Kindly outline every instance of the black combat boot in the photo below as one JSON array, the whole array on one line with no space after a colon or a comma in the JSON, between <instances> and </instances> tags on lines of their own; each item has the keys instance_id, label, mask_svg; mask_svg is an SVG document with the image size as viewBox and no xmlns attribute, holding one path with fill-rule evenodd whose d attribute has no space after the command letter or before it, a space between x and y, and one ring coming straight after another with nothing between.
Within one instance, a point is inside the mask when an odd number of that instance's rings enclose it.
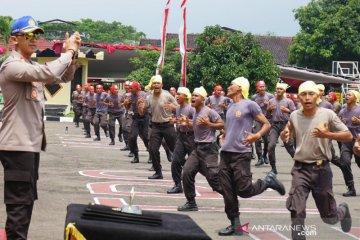
<instances>
[{"instance_id":1,"label":"black combat boot","mask_svg":"<svg viewBox=\"0 0 360 240\"><path fill-rule=\"evenodd\" d=\"M133 163L139 163L139 158L138 153L134 153L134 155L133 153L134 157L132 161L130 162Z\"/></svg>"},{"instance_id":2,"label":"black combat boot","mask_svg":"<svg viewBox=\"0 0 360 240\"><path fill-rule=\"evenodd\" d=\"M348 191L345 193L343 193L344 198L345 197L349 197L356 196L356 191L354 185L354 183L350 183L352 184L348 184Z\"/></svg>"},{"instance_id":3,"label":"black combat boot","mask_svg":"<svg viewBox=\"0 0 360 240\"><path fill-rule=\"evenodd\" d=\"M191 201L187 201L183 206L180 206L176 209L179 211L198 211L198 207L195 200L189 200Z\"/></svg>"},{"instance_id":4,"label":"black combat boot","mask_svg":"<svg viewBox=\"0 0 360 240\"><path fill-rule=\"evenodd\" d=\"M111 143L110 141L109 145L115 145L115 143L114 139L111 139Z\"/></svg>"},{"instance_id":5,"label":"black combat boot","mask_svg":"<svg viewBox=\"0 0 360 240\"><path fill-rule=\"evenodd\" d=\"M126 146L120 149L120 151L126 151L130 150L128 146L126 144Z\"/></svg>"},{"instance_id":6,"label":"black combat boot","mask_svg":"<svg viewBox=\"0 0 360 240\"><path fill-rule=\"evenodd\" d=\"M285 195L285 188L283 184L277 179L275 174L273 172L269 172L266 177L265 177L263 181L265 182L267 188L270 188L277 191L280 195Z\"/></svg>"},{"instance_id":7,"label":"black combat boot","mask_svg":"<svg viewBox=\"0 0 360 240\"><path fill-rule=\"evenodd\" d=\"M176 183L171 189L167 190L168 195L169 194L173 194L182 193L183 191L183 189L181 183Z\"/></svg>"},{"instance_id":8,"label":"black combat boot","mask_svg":"<svg viewBox=\"0 0 360 240\"><path fill-rule=\"evenodd\" d=\"M258 167L264 164L264 160L262 156L260 155L258 155L258 161L255 165L255 167Z\"/></svg>"},{"instance_id":9,"label":"black combat boot","mask_svg":"<svg viewBox=\"0 0 360 240\"><path fill-rule=\"evenodd\" d=\"M94 138L94 141L101 141L100 136L96 136L98 137Z\"/></svg>"},{"instance_id":10,"label":"black combat boot","mask_svg":"<svg viewBox=\"0 0 360 240\"><path fill-rule=\"evenodd\" d=\"M163 176L161 170L160 171L156 171L153 175L148 177L148 179L163 179Z\"/></svg>"},{"instance_id":11,"label":"black combat boot","mask_svg":"<svg viewBox=\"0 0 360 240\"><path fill-rule=\"evenodd\" d=\"M275 165L271 165L272 169L270 172L274 173L276 176L277 174L278 173Z\"/></svg>"},{"instance_id":12,"label":"black combat boot","mask_svg":"<svg viewBox=\"0 0 360 240\"><path fill-rule=\"evenodd\" d=\"M349 232L351 230L352 222L352 221L348 205L346 204L348 203L341 203L340 205L339 203L339 208L343 210L344 212L344 217L341 221L340 219L341 227L342 231L345 232Z\"/></svg>"},{"instance_id":13,"label":"black combat boot","mask_svg":"<svg viewBox=\"0 0 360 240\"><path fill-rule=\"evenodd\" d=\"M239 218L240 217L235 217L235 218L231 220L231 225L223 229L221 229L218 233L218 235L223 236L238 235L236 236L243 235L243 231L241 229L241 224Z\"/></svg>"},{"instance_id":14,"label":"black combat boot","mask_svg":"<svg viewBox=\"0 0 360 240\"><path fill-rule=\"evenodd\" d=\"M268 159L267 154L264 153L263 155L263 159L265 164L269 164L269 160Z\"/></svg>"},{"instance_id":15,"label":"black combat boot","mask_svg":"<svg viewBox=\"0 0 360 240\"><path fill-rule=\"evenodd\" d=\"M166 150L166 155L169 162L172 162L173 154L169 149L167 152Z\"/></svg>"}]
</instances>

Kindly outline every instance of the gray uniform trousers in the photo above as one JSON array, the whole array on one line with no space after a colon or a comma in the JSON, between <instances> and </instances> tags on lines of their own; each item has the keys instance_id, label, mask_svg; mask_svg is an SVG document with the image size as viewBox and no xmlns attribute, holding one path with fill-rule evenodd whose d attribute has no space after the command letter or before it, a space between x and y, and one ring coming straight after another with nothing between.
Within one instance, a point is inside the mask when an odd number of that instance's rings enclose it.
<instances>
[{"instance_id":1,"label":"gray uniform trousers","mask_svg":"<svg viewBox=\"0 0 360 240\"><path fill-rule=\"evenodd\" d=\"M279 122L271 122L271 127L268 136L268 156L270 164L273 168L276 167L276 159L275 150L278 138L279 138L281 132L285 127L287 123L287 121L283 121ZM293 157L295 152L294 145L293 146L294 141L292 138L288 143L284 145L288 153Z\"/></svg>"},{"instance_id":2,"label":"gray uniform trousers","mask_svg":"<svg viewBox=\"0 0 360 240\"><path fill-rule=\"evenodd\" d=\"M159 150L163 140L164 138L166 142L170 151L174 151L176 136L174 125L169 123L169 122L162 123L158 123L152 122L151 125L152 125L150 139L150 144L149 149L150 157L152 161L155 172L159 174L161 171L162 167L160 161L160 152Z\"/></svg>"},{"instance_id":3,"label":"gray uniform trousers","mask_svg":"<svg viewBox=\"0 0 360 240\"><path fill-rule=\"evenodd\" d=\"M355 139L351 142L345 142L341 143L341 146L340 159L335 159L333 158L331 162L340 168L343 174L344 179L345 183L348 187L352 185L354 185L354 178L352 173L351 164L352 157L354 156L356 164L360 169L360 157L354 154L353 151L353 147L355 143ZM332 149L332 154L334 155L335 150L333 146Z\"/></svg>"},{"instance_id":4,"label":"gray uniform trousers","mask_svg":"<svg viewBox=\"0 0 360 240\"><path fill-rule=\"evenodd\" d=\"M255 147L256 153L259 159L260 158L263 156L266 156L268 151L268 133L270 132L267 132L262 138L257 140L255 143ZM254 127L253 132L256 133L260 131L262 127L262 124L259 122L255 121L254 123ZM264 145L263 149L262 146L261 139L263 140Z\"/></svg>"},{"instance_id":5,"label":"gray uniform trousers","mask_svg":"<svg viewBox=\"0 0 360 240\"><path fill-rule=\"evenodd\" d=\"M148 115L141 116L138 114L134 114L136 115L132 115L132 119L131 132L128 141L129 141L129 145L130 151L136 154L139 152L137 141L139 135L147 149L149 147L148 130Z\"/></svg>"},{"instance_id":6,"label":"gray uniform trousers","mask_svg":"<svg viewBox=\"0 0 360 240\"><path fill-rule=\"evenodd\" d=\"M186 160L186 155L190 156L190 155L194 148L195 144L194 137L194 133L192 132L182 132L178 131L175 146L174 152L173 153L173 157L171 165L171 171L173 180L175 183L175 185L181 184L181 173Z\"/></svg>"},{"instance_id":7,"label":"gray uniform trousers","mask_svg":"<svg viewBox=\"0 0 360 240\"><path fill-rule=\"evenodd\" d=\"M300 234L301 230L305 228L306 208L306 202L309 194L311 191L323 222L330 224L335 224L344 218L344 211L337 207L332 188L332 179L333 175L328 161L324 161L320 166L315 163L309 164L296 161L291 171L292 177L292 183L286 203L286 207L291 212L292 230L292 239L305 239L305 236Z\"/></svg>"},{"instance_id":8,"label":"gray uniform trousers","mask_svg":"<svg viewBox=\"0 0 360 240\"><path fill-rule=\"evenodd\" d=\"M93 119L94 129L95 133L97 137L100 137L100 126L106 133L108 125L107 118L107 112L96 111L96 112Z\"/></svg>"},{"instance_id":9,"label":"gray uniform trousers","mask_svg":"<svg viewBox=\"0 0 360 240\"><path fill-rule=\"evenodd\" d=\"M122 134L122 124L123 112L108 112L109 117L108 122L109 131L110 139L114 140L115 136L115 130L116 120L117 120L119 124L119 128L118 137L120 138Z\"/></svg>"},{"instance_id":10,"label":"gray uniform trousers","mask_svg":"<svg viewBox=\"0 0 360 240\"><path fill-rule=\"evenodd\" d=\"M31 219L34 201L38 199L37 190L38 171L39 165L40 154L33 152L11 151L0 151L0 159L4 169L4 201L6 205L7 218L5 228L7 239L11 240L14 239L18 240L27 239L28 231Z\"/></svg>"},{"instance_id":11,"label":"gray uniform trousers","mask_svg":"<svg viewBox=\"0 0 360 240\"><path fill-rule=\"evenodd\" d=\"M219 173L218 158L218 147L216 143L202 142L198 143L195 143L195 147L186 161L183 170L183 185L185 196L188 201L194 201L196 196L195 187L195 175L199 172L206 177L207 181L213 190L221 194L222 194L222 190L219 182L219 178L218 173Z\"/></svg>"},{"instance_id":12,"label":"gray uniform trousers","mask_svg":"<svg viewBox=\"0 0 360 240\"><path fill-rule=\"evenodd\" d=\"M225 211L229 220L231 220L239 216L239 205L238 196L245 198L249 198L256 195L260 194L266 190L266 185L263 180L259 179L254 183L252 183L252 174L250 165L252 152L242 153L221 151L220 156L221 158L219 168L219 174L220 184L223 191L223 194L225 206Z\"/></svg>"}]
</instances>

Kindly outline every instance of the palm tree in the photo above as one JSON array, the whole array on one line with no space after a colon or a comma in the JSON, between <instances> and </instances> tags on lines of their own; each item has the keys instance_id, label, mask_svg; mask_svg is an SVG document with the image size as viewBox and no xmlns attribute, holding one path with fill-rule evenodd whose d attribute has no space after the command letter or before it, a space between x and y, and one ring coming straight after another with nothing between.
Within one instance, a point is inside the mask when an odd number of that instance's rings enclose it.
<instances>
[{"instance_id":1,"label":"palm tree","mask_svg":"<svg viewBox=\"0 0 360 240\"><path fill-rule=\"evenodd\" d=\"M9 54L9 41L11 33L11 28L13 20L12 17L8 16L0 16L0 41L4 43L6 51L1 57L0 55L0 62L4 60Z\"/></svg>"}]
</instances>

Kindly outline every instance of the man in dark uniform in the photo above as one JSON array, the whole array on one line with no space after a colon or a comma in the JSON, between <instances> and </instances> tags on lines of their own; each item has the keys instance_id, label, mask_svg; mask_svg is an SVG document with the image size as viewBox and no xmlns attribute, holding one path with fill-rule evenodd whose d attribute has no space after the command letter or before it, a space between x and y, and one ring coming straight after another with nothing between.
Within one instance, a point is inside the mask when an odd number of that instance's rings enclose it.
<instances>
[{"instance_id":1,"label":"man in dark uniform","mask_svg":"<svg viewBox=\"0 0 360 240\"><path fill-rule=\"evenodd\" d=\"M205 99L207 96L206 90L202 87L194 89L191 100L191 104L196 110L192 124L194 133L195 147L186 161L183 170L183 184L185 196L187 201L183 206L179 206L177 210L180 211L198 211L198 207L195 199L196 195L195 188L195 178L198 172L205 176L209 184L213 190L221 194L223 193L219 182L218 171L219 173L218 160L218 146L216 143L216 137L215 132L224 128L224 123L219 114L214 110L206 106L205 105Z\"/></svg>"},{"instance_id":2,"label":"man in dark uniform","mask_svg":"<svg viewBox=\"0 0 360 240\"><path fill-rule=\"evenodd\" d=\"M151 124L152 126L150 138L151 145L149 146L149 150L155 172L153 175L148 177L150 179L163 179L162 171L162 167L160 161L160 152L159 150L162 143L163 137L172 153L174 151L176 136L175 132L174 125L170 123L172 116L172 111L176 109L177 104L175 98L167 91L162 89L162 78L160 75L152 76L152 80L153 92L144 99L139 100L139 111L140 115L145 114L148 108L151 108Z\"/></svg>"},{"instance_id":3,"label":"man in dark uniform","mask_svg":"<svg viewBox=\"0 0 360 240\"><path fill-rule=\"evenodd\" d=\"M148 117L149 119L148 113L144 113L140 112L139 107L139 102L145 98L146 93L143 91L141 91L141 86L137 81L133 81L130 85L131 94L129 98L126 98L124 103L127 107L127 109L131 109L132 113L132 118L131 133L129 139L129 145L130 151L135 155L131 163L139 163L139 157L138 153L139 151L137 141L139 135L147 149L149 147L148 130Z\"/></svg>"},{"instance_id":4,"label":"man in dark uniform","mask_svg":"<svg viewBox=\"0 0 360 240\"><path fill-rule=\"evenodd\" d=\"M271 118L271 116L266 116L267 112L267 107L268 109L270 99L274 98L274 95L266 91L266 85L264 81L261 80L256 83L256 94L252 96L251 100L256 102L260 107L262 111L265 116ZM258 162L254 166L258 167L264 164L268 164L267 152L268 150L268 131L263 137L255 142L255 147L257 156L258 158ZM262 128L262 124L255 120L254 125L254 130L253 128L254 133L256 133ZM264 145L263 149L262 146L261 139L262 139Z\"/></svg>"},{"instance_id":5,"label":"man in dark uniform","mask_svg":"<svg viewBox=\"0 0 360 240\"><path fill-rule=\"evenodd\" d=\"M76 89L72 94L72 100L74 115L74 122L76 127L79 127L80 118L82 115L82 111L83 111L82 107L83 99L83 95L81 94L82 88L80 84L78 84L76 85Z\"/></svg>"},{"instance_id":6,"label":"man in dark uniform","mask_svg":"<svg viewBox=\"0 0 360 240\"><path fill-rule=\"evenodd\" d=\"M81 93L82 95L82 100L83 98L82 105L82 110L83 108L82 114L84 128L85 134L86 136L88 132L85 130L90 128L90 122L87 121L86 118L88 112L88 108L85 101L86 98L89 93L89 87L92 86L88 83L86 84L85 84L84 88Z\"/></svg>"},{"instance_id":7,"label":"man in dark uniform","mask_svg":"<svg viewBox=\"0 0 360 240\"><path fill-rule=\"evenodd\" d=\"M263 193L268 187L278 191L281 195L285 195L285 189L282 183L276 179L276 175L271 172L266 176L264 180L259 179L256 183L252 183L251 162L252 149L251 144L263 136L270 128L270 124L263 113L259 105L248 99L250 83L245 77L240 77L233 80L228 88L227 96L231 98L233 102L228 107L226 119L226 127L222 137L223 141L220 155L221 159L219 169L219 175L220 183L223 193L226 214L231 223L228 227L219 231L219 235L223 236L234 235L242 235L243 232L238 228L241 226L239 216L239 202L237 196L244 198L248 198ZM252 127L254 120L261 124L261 129L255 133L252 133Z\"/></svg>"},{"instance_id":8,"label":"man in dark uniform","mask_svg":"<svg viewBox=\"0 0 360 240\"><path fill-rule=\"evenodd\" d=\"M87 123L85 127L86 134L85 138L91 138L91 123L93 126L93 121L96 111L96 96L94 88L94 86L89 86L89 92L86 96L84 101L87 109L87 114L85 118Z\"/></svg>"},{"instance_id":9,"label":"man in dark uniform","mask_svg":"<svg viewBox=\"0 0 360 240\"><path fill-rule=\"evenodd\" d=\"M183 191L181 180L181 173L186 160L186 155L190 155L193 149L195 144L194 139L194 135L192 127L192 120L195 113L195 109L190 105L191 94L188 88L184 87L179 87L176 96L177 103L175 119L173 120L176 124L177 131L177 135L173 157L171 165L171 171L173 180L175 184L172 188L167 191L168 194L182 193Z\"/></svg>"},{"instance_id":10,"label":"man in dark uniform","mask_svg":"<svg viewBox=\"0 0 360 240\"><path fill-rule=\"evenodd\" d=\"M108 118L109 133L111 141L109 145L115 145L115 128L116 120L118 121L119 125L119 131L118 136L119 140L122 140L122 119L124 112L124 107L122 104L122 96L118 94L118 86L114 85L110 87L110 93L108 96L105 100L108 106L108 110L109 120Z\"/></svg>"},{"instance_id":11,"label":"man in dark uniform","mask_svg":"<svg viewBox=\"0 0 360 240\"><path fill-rule=\"evenodd\" d=\"M294 135L296 142L296 151L294 157L294 165L291 172L292 178L292 183L286 205L291 214L292 229L292 239L305 239L305 235L301 233L305 232L306 203L309 193L311 192L322 219L325 223L333 225L340 221L343 232L349 232L351 228L352 222L348 205L344 202L337 206L332 189L332 172L329 163L332 157L329 143L333 140L340 141L352 141L352 136L349 130L341 121L332 110L317 107L317 103L319 99L319 91L313 81L306 81L299 86L298 95L304 109L294 111L291 115L287 125L281 134L281 139L286 143Z\"/></svg>"},{"instance_id":12,"label":"man in dark uniform","mask_svg":"<svg viewBox=\"0 0 360 240\"><path fill-rule=\"evenodd\" d=\"M108 96L108 94L104 91L103 86L99 84L99 85L96 86L96 92L97 92L95 96L96 102L96 110L95 114L93 118L94 130L97 137L93 140L95 141L99 141L101 140L100 135L100 127L102 128L104 132L106 137L108 137L107 128L108 128L107 117L107 111L108 107L106 103L105 104L105 100Z\"/></svg>"},{"instance_id":13,"label":"man in dark uniform","mask_svg":"<svg viewBox=\"0 0 360 240\"><path fill-rule=\"evenodd\" d=\"M357 104L357 99L358 91L351 90L346 93L345 102L346 100L346 107L341 110L339 114L339 117L341 120L348 128L352 134L353 138L352 142L345 142L341 143L340 160L337 165L333 160L333 163L341 169L348 191L342 194L345 197L356 196L356 192L353 175L351 167L351 162L353 155L356 163L359 168L360 166L360 157L354 154L353 150L355 140L360 133L360 105Z\"/></svg>"},{"instance_id":14,"label":"man in dark uniform","mask_svg":"<svg viewBox=\"0 0 360 240\"><path fill-rule=\"evenodd\" d=\"M271 171L277 174L275 149L280 133L286 125L289 118L291 112L295 110L296 108L292 100L285 97L285 92L288 84L282 83L278 83L276 87L276 97L271 99L267 110L267 114L271 114L271 127L268 136L268 155L270 164L272 168ZM286 149L290 155L293 155L294 147L291 141L284 145Z\"/></svg>"},{"instance_id":15,"label":"man in dark uniform","mask_svg":"<svg viewBox=\"0 0 360 240\"><path fill-rule=\"evenodd\" d=\"M37 190L38 171L41 151L46 149L46 141L44 123L44 109L45 105L44 84L65 83L73 79L77 66L75 60L80 44L80 35L76 31L70 38L68 32L65 36L63 48L65 52L57 59L42 65L31 60L31 56L37 49L37 41L44 32L38 25L35 19L29 16L25 16L15 20L12 25L10 41L14 44L15 49L0 67L0 84L4 98L4 104L0 134L0 158L4 171L4 198L7 216L5 229L8 240L26 240L28 233L34 202L38 198Z\"/></svg>"},{"instance_id":16,"label":"man in dark uniform","mask_svg":"<svg viewBox=\"0 0 360 240\"><path fill-rule=\"evenodd\" d=\"M125 104L124 103L125 99L129 99L131 95L130 88L130 81L125 81L124 85L124 89L125 91L122 96L122 103L124 107L125 111L122 121L123 133L123 140L125 144L125 146L119 150L123 151L128 151L129 149L129 138L131 131L132 120L132 116L129 115L129 110Z\"/></svg>"},{"instance_id":17,"label":"man in dark uniform","mask_svg":"<svg viewBox=\"0 0 360 240\"><path fill-rule=\"evenodd\" d=\"M218 85L214 87L214 95L207 97L206 102L205 100L205 105L215 110L221 117L224 122L225 120L225 112L227 108L227 106L230 102L231 101L229 98L222 95L223 90L222 86Z\"/></svg>"}]
</instances>

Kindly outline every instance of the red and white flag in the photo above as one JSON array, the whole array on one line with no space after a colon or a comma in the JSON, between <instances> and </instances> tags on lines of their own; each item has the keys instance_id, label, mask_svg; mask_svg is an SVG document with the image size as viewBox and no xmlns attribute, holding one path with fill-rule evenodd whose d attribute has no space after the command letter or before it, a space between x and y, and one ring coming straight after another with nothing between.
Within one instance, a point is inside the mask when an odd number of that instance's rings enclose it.
<instances>
[{"instance_id":1,"label":"red and white flag","mask_svg":"<svg viewBox=\"0 0 360 240\"><path fill-rule=\"evenodd\" d=\"M186 87L186 56L187 42L186 23L186 0L183 0L181 5L183 20L179 30L179 37L180 49L180 53L182 58L181 73L181 79L180 86L185 87Z\"/></svg>"},{"instance_id":2,"label":"red and white flag","mask_svg":"<svg viewBox=\"0 0 360 240\"><path fill-rule=\"evenodd\" d=\"M161 45L160 56L158 60L156 72L156 75L160 74L161 76L161 72L164 65L165 53L166 40L167 30L167 23L169 11L171 0L167 0L167 2L164 10L163 23L161 30Z\"/></svg>"}]
</instances>

